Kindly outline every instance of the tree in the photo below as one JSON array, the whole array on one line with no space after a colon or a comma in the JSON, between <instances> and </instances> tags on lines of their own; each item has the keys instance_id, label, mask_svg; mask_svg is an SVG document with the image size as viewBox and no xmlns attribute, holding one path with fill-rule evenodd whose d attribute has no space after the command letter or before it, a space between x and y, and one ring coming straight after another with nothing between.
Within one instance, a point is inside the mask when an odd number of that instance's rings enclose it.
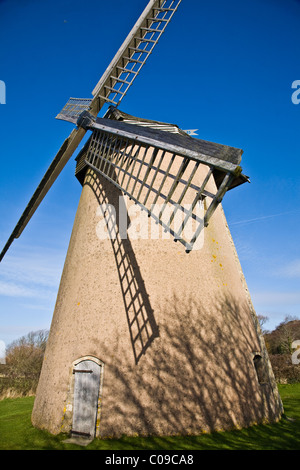
<instances>
[{"instance_id":1,"label":"tree","mask_svg":"<svg viewBox=\"0 0 300 470\"><path fill-rule=\"evenodd\" d=\"M296 317L286 316L284 320L279 324L277 328L280 332L279 337L279 349L281 353L285 353L292 354L293 352L292 344L294 340L298 339L298 332L299 328L295 328L295 323L299 321Z\"/></svg>"},{"instance_id":2,"label":"tree","mask_svg":"<svg viewBox=\"0 0 300 470\"><path fill-rule=\"evenodd\" d=\"M30 332L28 335L24 336L17 340L12 342L7 348L6 361L8 368L8 376L14 379L24 379L31 384L33 388L37 385L40 373L45 350L47 340L49 331L45 330L41 330L34 332Z\"/></svg>"},{"instance_id":3,"label":"tree","mask_svg":"<svg viewBox=\"0 0 300 470\"><path fill-rule=\"evenodd\" d=\"M266 334L267 332L268 331L264 330L263 326L269 319L269 317L259 314L260 315L257 315L258 320L263 334Z\"/></svg>"},{"instance_id":4,"label":"tree","mask_svg":"<svg viewBox=\"0 0 300 470\"><path fill-rule=\"evenodd\" d=\"M268 350L270 354L292 354L293 350L292 345L293 341L300 339L300 320L296 318L288 315L284 319L272 332L265 334L265 339Z\"/></svg>"}]
</instances>

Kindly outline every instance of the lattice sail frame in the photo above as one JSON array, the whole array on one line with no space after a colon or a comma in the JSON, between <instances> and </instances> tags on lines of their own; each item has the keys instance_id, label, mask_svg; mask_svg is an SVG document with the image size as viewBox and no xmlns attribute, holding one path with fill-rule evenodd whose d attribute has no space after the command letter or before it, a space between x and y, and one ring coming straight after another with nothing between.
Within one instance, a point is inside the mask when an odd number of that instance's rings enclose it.
<instances>
[{"instance_id":1,"label":"lattice sail frame","mask_svg":"<svg viewBox=\"0 0 300 470\"><path fill-rule=\"evenodd\" d=\"M157 0L145 14L136 24L129 35L123 43L110 66L108 76L105 73L92 92L95 97L98 97L99 101L109 103L118 106L149 57L179 6L181 0Z\"/></svg>"},{"instance_id":2,"label":"lattice sail frame","mask_svg":"<svg viewBox=\"0 0 300 470\"><path fill-rule=\"evenodd\" d=\"M83 151L85 164L107 179L137 204L178 241L184 245L187 252L199 248L199 236L235 179L241 174L241 167L228 161L223 161L215 157L200 154L188 148L178 146L178 142L173 142L174 136L170 137L170 133L163 131L143 130L138 126L97 118L97 122L89 123L93 132ZM212 174L217 170L223 173L222 180L217 187ZM180 136L181 140L188 143L195 140L188 136L184 137Z\"/></svg>"},{"instance_id":3,"label":"lattice sail frame","mask_svg":"<svg viewBox=\"0 0 300 470\"><path fill-rule=\"evenodd\" d=\"M88 110L95 118L106 103L118 105L125 95L142 68L177 9L182 0L149 0L149 2L102 76L92 91L93 98L70 98L56 118L75 123L80 113ZM64 141L35 191L3 248L0 254L0 263L14 240L19 237L51 187L77 148L84 136L86 131L81 127L76 127Z\"/></svg>"},{"instance_id":4,"label":"lattice sail frame","mask_svg":"<svg viewBox=\"0 0 300 470\"><path fill-rule=\"evenodd\" d=\"M58 119L68 120L74 123L82 111L87 110L96 115L105 103L112 105L118 106L140 72L178 8L182 0L156 0L149 3L147 7L131 31L115 56L108 68L92 91L94 99L74 98L71 97L56 117Z\"/></svg>"},{"instance_id":5,"label":"lattice sail frame","mask_svg":"<svg viewBox=\"0 0 300 470\"><path fill-rule=\"evenodd\" d=\"M67 118L71 118L72 122L78 118L82 112L89 109L92 102L92 99L88 98L75 98L71 97L64 106L60 112L56 117L58 119L67 120Z\"/></svg>"}]
</instances>

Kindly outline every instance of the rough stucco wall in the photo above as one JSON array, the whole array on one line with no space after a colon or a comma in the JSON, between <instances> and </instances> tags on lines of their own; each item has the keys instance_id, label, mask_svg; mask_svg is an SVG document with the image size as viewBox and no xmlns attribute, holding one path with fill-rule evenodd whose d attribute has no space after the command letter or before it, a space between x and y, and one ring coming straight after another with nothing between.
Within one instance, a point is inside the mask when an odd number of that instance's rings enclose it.
<instances>
[{"instance_id":1,"label":"rough stucco wall","mask_svg":"<svg viewBox=\"0 0 300 470\"><path fill-rule=\"evenodd\" d=\"M268 384L259 385L253 363L255 352L265 356L264 345L256 331L246 286L221 206L217 210L205 231L203 249L186 254L182 246L172 240L121 240L118 233L115 240L99 240L96 230L100 219L97 208L106 201L118 209L120 192L90 170L86 177L74 225L60 286L32 416L33 425L55 433L70 429L71 413L66 420L66 406L71 395L71 370L73 362L83 356L94 356L104 363L104 374L100 423L97 433L101 436L119 436L123 434L180 434L247 426L253 423L278 419L281 409L271 370Z\"/></svg>"}]
</instances>

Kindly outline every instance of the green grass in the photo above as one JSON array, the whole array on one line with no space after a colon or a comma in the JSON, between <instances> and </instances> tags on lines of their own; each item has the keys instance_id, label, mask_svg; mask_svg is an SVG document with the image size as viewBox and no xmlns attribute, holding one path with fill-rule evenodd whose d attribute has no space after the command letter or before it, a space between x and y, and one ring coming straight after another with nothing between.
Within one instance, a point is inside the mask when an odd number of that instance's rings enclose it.
<instances>
[{"instance_id":1,"label":"green grass","mask_svg":"<svg viewBox=\"0 0 300 470\"><path fill-rule=\"evenodd\" d=\"M94 449L103 450L158 450L162 449L171 450L213 450L217 449L244 450L293 450L300 449L300 383L289 385L280 385L279 389L285 409L285 415L280 422L269 425L257 425L246 429L227 432L218 432L196 436L156 437L125 437L118 439L101 440L95 439L88 447L80 447L73 444L67 444L63 442L67 436L63 434L54 436L47 432L36 429L31 424L31 414L34 398L30 397L14 399L6 399L0 402L0 450L28 450L32 449L39 450L69 450L73 449L84 450Z\"/></svg>"}]
</instances>

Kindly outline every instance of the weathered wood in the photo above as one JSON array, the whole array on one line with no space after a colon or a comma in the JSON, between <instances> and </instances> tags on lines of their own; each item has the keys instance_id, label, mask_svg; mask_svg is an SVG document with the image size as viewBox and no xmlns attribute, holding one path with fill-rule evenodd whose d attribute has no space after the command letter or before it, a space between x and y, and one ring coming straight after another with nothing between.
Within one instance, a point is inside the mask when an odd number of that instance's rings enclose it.
<instances>
[{"instance_id":1,"label":"weathered wood","mask_svg":"<svg viewBox=\"0 0 300 470\"><path fill-rule=\"evenodd\" d=\"M185 246L187 251L191 251L202 229L207 225L210 218L235 179L241 175L241 168L238 164L230 162L240 161L242 150L193 138L185 134L176 134L160 130L156 127L152 128L127 123L123 121L104 118L94 120L87 117L85 121L87 128L93 130L91 138L81 153L78 162L82 172L84 168L82 162L102 175L143 209L177 240ZM198 202L207 196L210 201L204 220L198 216ZM219 172L219 183L212 194L206 186L215 169ZM191 219L195 221L194 235L189 237L180 234ZM166 207L171 208L172 213L167 222L163 220ZM159 207L159 215L155 214L158 197L163 206ZM175 226L184 216L179 232ZM118 111L118 118L122 120L122 112ZM187 203L192 205L190 210L186 208ZM156 164L157 155L160 161ZM207 174L203 168L208 168ZM175 222L175 215L179 216ZM148 178L152 170L152 176ZM146 119L143 124L147 123Z\"/></svg>"},{"instance_id":2,"label":"weathered wood","mask_svg":"<svg viewBox=\"0 0 300 470\"><path fill-rule=\"evenodd\" d=\"M161 9L161 0L150 0L146 7L121 46L92 92L94 98L91 105L91 109L93 113L98 114L100 107L106 102L110 102L117 105L133 82L140 69L144 64L151 53L179 5L182 0L176 0L173 8ZM112 76L117 78L116 84L119 79L118 76L123 73L134 74L132 78L124 77L120 80L124 85L126 81L130 82L122 89L124 93L111 98L109 94L106 97L103 92L104 88L111 85ZM127 64L131 63L139 64L137 70L132 70L126 69ZM133 58L134 54L146 54L146 58ZM155 29L151 28L150 22L160 23ZM154 18L161 12L165 13L163 18ZM139 45L147 43L151 45L148 49L145 45L142 49ZM147 38L148 33L152 37ZM133 54L130 54L130 50L133 50ZM170 13L167 18L165 16ZM158 36L154 37L155 33Z\"/></svg>"},{"instance_id":3,"label":"weathered wood","mask_svg":"<svg viewBox=\"0 0 300 470\"><path fill-rule=\"evenodd\" d=\"M73 130L68 138L64 142L60 149L53 160L25 209L5 246L0 254L0 261L2 260L5 254L14 240L19 237L34 213L54 182L61 172L71 157L81 141L86 131L82 128L78 128Z\"/></svg>"},{"instance_id":4,"label":"weathered wood","mask_svg":"<svg viewBox=\"0 0 300 470\"><path fill-rule=\"evenodd\" d=\"M77 128L72 131L59 150L29 202L26 208L9 238L0 255L0 262L15 238L18 238L44 197L80 143L85 133L85 129L81 128ZM141 15L112 61L97 84L93 91L94 98L91 101L89 109L91 113L95 118L106 101L116 104L115 100L111 100L104 96L104 85L111 86L111 76L118 76L117 68L120 68L123 56L127 54L129 46L136 47L136 35L141 32L140 27L142 26L147 27L147 22L148 18L153 16L153 8L160 7L162 0L150 0L147 6ZM64 116L61 111L56 118L67 120L75 124L78 117L70 116ZM123 96L131 84L133 80L129 80L126 90L119 93ZM128 71L125 67L123 71L137 75L138 71ZM141 41L153 42L146 40L141 37ZM177 6L178 6L181 0L177 0ZM128 80L122 78L124 83ZM148 55L150 51L145 51Z\"/></svg>"},{"instance_id":5,"label":"weathered wood","mask_svg":"<svg viewBox=\"0 0 300 470\"><path fill-rule=\"evenodd\" d=\"M112 120L104 118L97 118L95 122L91 124L90 129L97 129L144 143L152 146L157 147L176 154L188 157L206 164L213 165L214 167L223 171L229 171L237 175L241 174L241 169L239 165L243 151L240 149L198 139L194 139L189 136L185 136L178 134L172 134L167 132L140 126Z\"/></svg>"},{"instance_id":6,"label":"weathered wood","mask_svg":"<svg viewBox=\"0 0 300 470\"><path fill-rule=\"evenodd\" d=\"M101 366L98 364L90 360L84 360L75 366L74 372L81 372L77 374L75 373L74 394L72 433L77 434L88 435L92 437L95 435L96 422L100 382Z\"/></svg>"}]
</instances>

